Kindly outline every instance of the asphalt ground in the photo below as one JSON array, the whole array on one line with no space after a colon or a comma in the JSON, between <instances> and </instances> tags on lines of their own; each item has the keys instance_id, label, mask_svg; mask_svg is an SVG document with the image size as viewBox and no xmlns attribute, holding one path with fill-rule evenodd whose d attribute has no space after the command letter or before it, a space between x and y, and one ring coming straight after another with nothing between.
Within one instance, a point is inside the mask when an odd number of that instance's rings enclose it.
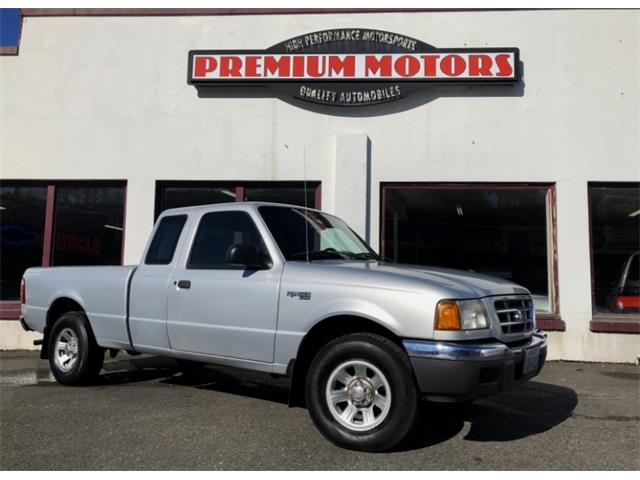
<instances>
[{"instance_id":1,"label":"asphalt ground","mask_svg":"<svg viewBox=\"0 0 640 480\"><path fill-rule=\"evenodd\" d=\"M327 470L336 469L433 470L545 470L640 469L640 367L629 365L548 362L540 376L516 389L463 407L428 404L413 436L393 452L376 455L339 449L324 439L314 427L305 409L287 407L287 380L235 369L210 367L194 374L182 374L170 358L120 356L106 362L99 384L89 387L65 387L53 382L46 363L34 352L0 352L0 469L5 470L137 470L220 470Z\"/></svg>"}]
</instances>

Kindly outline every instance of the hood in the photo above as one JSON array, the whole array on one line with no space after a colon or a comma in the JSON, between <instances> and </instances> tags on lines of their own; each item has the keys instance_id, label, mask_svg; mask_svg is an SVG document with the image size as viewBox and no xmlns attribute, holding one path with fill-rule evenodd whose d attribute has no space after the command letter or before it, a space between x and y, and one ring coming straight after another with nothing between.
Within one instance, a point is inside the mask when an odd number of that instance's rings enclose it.
<instances>
[{"instance_id":1,"label":"hood","mask_svg":"<svg viewBox=\"0 0 640 480\"><path fill-rule=\"evenodd\" d=\"M330 269L339 275L336 278L337 283L356 282L364 286L383 288L385 287L403 290L418 290L427 288L432 291L437 292L444 298L479 298L495 295L530 294L526 288L505 279L468 271L418 265L401 264L382 262L361 262L333 260L322 260L305 264L301 262L287 262L324 270L323 275Z\"/></svg>"}]
</instances>

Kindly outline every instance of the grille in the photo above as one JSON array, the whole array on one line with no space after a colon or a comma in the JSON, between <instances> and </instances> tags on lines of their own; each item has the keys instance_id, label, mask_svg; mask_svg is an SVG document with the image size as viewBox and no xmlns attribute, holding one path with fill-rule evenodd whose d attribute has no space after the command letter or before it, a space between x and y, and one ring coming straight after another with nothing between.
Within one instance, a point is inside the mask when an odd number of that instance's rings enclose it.
<instances>
[{"instance_id":1,"label":"grille","mask_svg":"<svg viewBox=\"0 0 640 480\"><path fill-rule=\"evenodd\" d=\"M504 298L495 300L494 304L503 334L511 334L528 332L533 330L534 326L534 310L533 301L528 297L523 298Z\"/></svg>"}]
</instances>

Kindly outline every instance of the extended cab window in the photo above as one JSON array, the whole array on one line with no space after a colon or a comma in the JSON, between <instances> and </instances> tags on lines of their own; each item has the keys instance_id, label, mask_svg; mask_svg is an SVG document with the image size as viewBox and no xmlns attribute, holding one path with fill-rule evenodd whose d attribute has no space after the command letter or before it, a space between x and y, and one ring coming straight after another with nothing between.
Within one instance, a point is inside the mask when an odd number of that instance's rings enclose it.
<instances>
[{"instance_id":1,"label":"extended cab window","mask_svg":"<svg viewBox=\"0 0 640 480\"><path fill-rule=\"evenodd\" d=\"M249 214L238 211L230 211L226 212L212 212L204 215L201 220L193 244L187 268L192 269L238 269L243 267L227 264L227 253L230 247L235 244L242 244L254 246L260 256L266 260L270 258L268 252L261 236Z\"/></svg>"},{"instance_id":2,"label":"extended cab window","mask_svg":"<svg viewBox=\"0 0 640 480\"><path fill-rule=\"evenodd\" d=\"M162 219L153 239L144 263L151 265L166 265L171 263L179 238L187 218L187 215L178 215L174 216L167 216Z\"/></svg>"}]
</instances>

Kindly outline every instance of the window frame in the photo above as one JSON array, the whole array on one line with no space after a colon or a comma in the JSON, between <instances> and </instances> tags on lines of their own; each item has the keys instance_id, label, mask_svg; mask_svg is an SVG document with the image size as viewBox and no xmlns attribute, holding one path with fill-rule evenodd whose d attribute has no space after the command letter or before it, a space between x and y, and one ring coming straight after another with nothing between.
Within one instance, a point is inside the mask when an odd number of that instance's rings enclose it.
<instances>
[{"instance_id":1,"label":"window frame","mask_svg":"<svg viewBox=\"0 0 640 480\"><path fill-rule=\"evenodd\" d=\"M600 313L596 313L595 284L595 274L593 236L592 197L593 188L635 188L640 190L640 182L609 182L589 181L587 184L587 200L589 231L589 243L590 265L591 307L592 307L590 325L590 331L601 333L617 333L640 334L640 316L636 316L632 314Z\"/></svg>"},{"instance_id":2,"label":"window frame","mask_svg":"<svg viewBox=\"0 0 640 480\"><path fill-rule=\"evenodd\" d=\"M205 188L223 188L235 191L235 203L244 202L245 190L249 188L269 188L304 187L304 181L237 181L195 180L157 180L155 188L154 217L155 222L165 209L163 209L163 193L165 188L169 187L182 188L196 187ZM307 182L307 188L313 188L315 193L314 200L314 205L309 205L309 208L321 210L321 182L308 180Z\"/></svg>"},{"instance_id":3,"label":"window frame","mask_svg":"<svg viewBox=\"0 0 640 480\"><path fill-rule=\"evenodd\" d=\"M379 235L379 251L382 256L385 250L385 238L386 228L385 217L386 195L387 190L395 188L445 190L480 189L529 190L533 189L546 190L547 194L546 214L547 238L547 263L550 306L550 312L536 313L536 320L537 328L548 331L566 331L566 324L561 318L559 308L560 300L557 255L557 230L556 187L555 183L542 182L418 182L380 182Z\"/></svg>"},{"instance_id":4,"label":"window frame","mask_svg":"<svg viewBox=\"0 0 640 480\"><path fill-rule=\"evenodd\" d=\"M2 185L32 187L47 187L47 193L45 211L45 219L43 237L42 259L39 266L46 267L51 266L52 251L54 239L54 225L56 194L56 188L61 187L122 187L124 191L122 235L120 265L123 265L126 231L127 191L127 181L118 179L92 180L75 179L71 180L43 180L37 179L33 180L21 179L2 179ZM0 320L18 320L21 314L20 300L0 300Z\"/></svg>"}]
</instances>

